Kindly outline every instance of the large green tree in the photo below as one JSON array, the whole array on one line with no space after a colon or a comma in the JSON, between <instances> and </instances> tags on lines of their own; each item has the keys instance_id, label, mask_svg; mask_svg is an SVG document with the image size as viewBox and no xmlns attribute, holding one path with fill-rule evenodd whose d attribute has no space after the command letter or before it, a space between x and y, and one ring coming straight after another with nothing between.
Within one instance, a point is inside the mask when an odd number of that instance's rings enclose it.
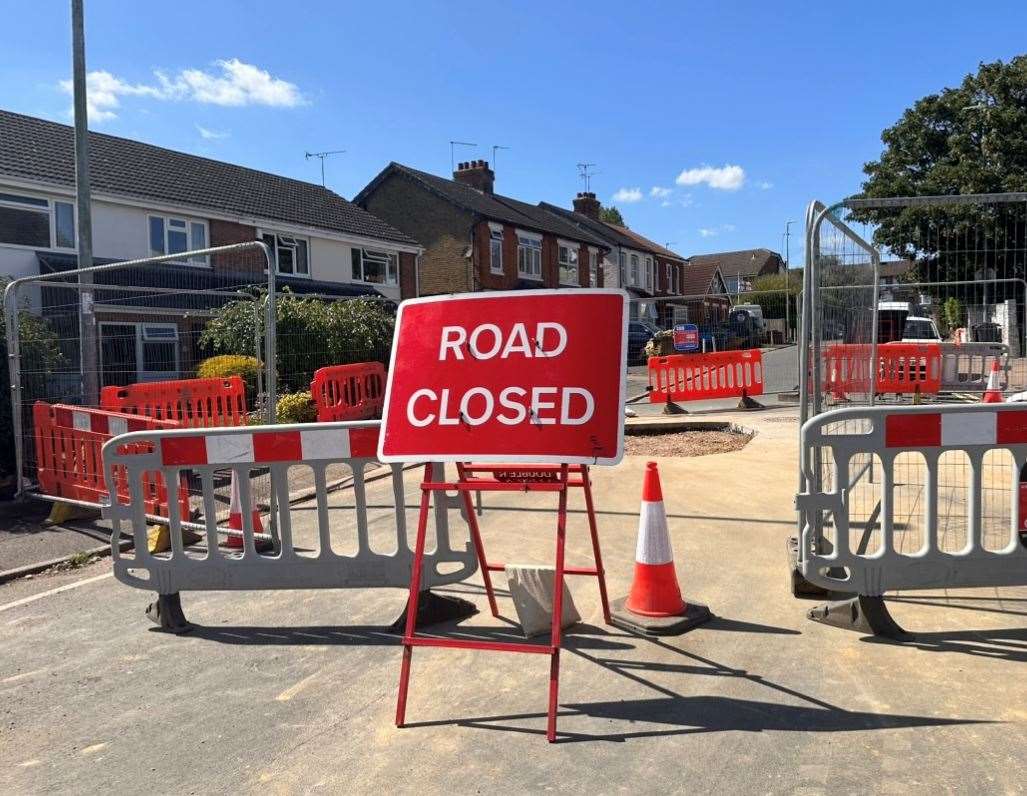
<instances>
[{"instance_id":1,"label":"large green tree","mask_svg":"<svg viewBox=\"0 0 1027 796\"><path fill-rule=\"evenodd\" d=\"M603 222L620 226L627 227L622 215L616 207L612 206L602 206L600 209L600 218Z\"/></svg>"},{"instance_id":2,"label":"large green tree","mask_svg":"<svg viewBox=\"0 0 1027 796\"><path fill-rule=\"evenodd\" d=\"M1010 61L983 64L960 85L920 99L904 112L900 120L881 134L885 149L879 159L865 164L864 196L873 198L1027 191L1027 56L1018 56ZM998 278L1023 277L1027 236L1025 204L984 204L874 209L854 212L855 219L875 225L875 242L889 248L895 255L917 260L920 280L976 279L982 268L995 268Z\"/></svg>"}]
</instances>

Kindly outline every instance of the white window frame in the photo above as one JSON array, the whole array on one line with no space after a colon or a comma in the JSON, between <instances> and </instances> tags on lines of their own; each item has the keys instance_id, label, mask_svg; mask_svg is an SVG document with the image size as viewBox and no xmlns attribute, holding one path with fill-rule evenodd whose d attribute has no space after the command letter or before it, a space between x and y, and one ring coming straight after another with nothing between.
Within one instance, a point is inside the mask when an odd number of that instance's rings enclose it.
<instances>
[{"instance_id":1,"label":"white window frame","mask_svg":"<svg viewBox=\"0 0 1027 796\"><path fill-rule=\"evenodd\" d=\"M140 382L145 382L144 374L153 374L155 381L172 373L176 374L176 378L181 375L181 352L180 348L181 334L178 325L173 323L159 323L124 321L101 321L99 325L99 338L101 342L99 349L99 370L102 375L105 365L103 358L103 327L108 326L133 326L135 330L135 343L136 377ZM144 342L175 342L175 367L173 371L149 371L144 368L145 361ZM175 333L174 338L151 340L145 340L145 328L152 328L173 329Z\"/></svg>"},{"instance_id":2,"label":"white window frame","mask_svg":"<svg viewBox=\"0 0 1027 796\"><path fill-rule=\"evenodd\" d=\"M209 224L206 220L183 215L154 213L146 213L146 232L147 250L150 256L160 256L169 254L168 237L170 233L169 220L182 221L186 223L187 251L191 250L192 244L192 228L195 223L203 227L204 232L205 248L211 248ZM151 232L151 219L160 219L163 225L164 235L164 252L155 255L152 247ZM191 266L205 268L211 267L209 256L204 256L199 260L193 258L167 261Z\"/></svg>"},{"instance_id":3,"label":"white window frame","mask_svg":"<svg viewBox=\"0 0 1027 796\"><path fill-rule=\"evenodd\" d=\"M571 286L580 286L580 245L574 242L558 239L558 281L560 285ZM569 281L565 280L563 275L564 269L570 270L573 266L574 276L573 281ZM567 253L567 260L563 260L563 254L565 250ZM573 262L570 261L573 254Z\"/></svg>"},{"instance_id":4,"label":"white window frame","mask_svg":"<svg viewBox=\"0 0 1027 796\"><path fill-rule=\"evenodd\" d=\"M599 260L598 249L592 247L588 247L589 257L589 287L598 287L599 275Z\"/></svg>"},{"instance_id":5,"label":"white window frame","mask_svg":"<svg viewBox=\"0 0 1027 796\"><path fill-rule=\"evenodd\" d=\"M399 283L399 273L400 265L398 252L381 249L369 249L365 247L353 246L350 259L350 281L354 283L378 286L396 287ZM385 270L385 281L381 282L368 281L363 278L366 272L364 265L365 256L368 252L387 255L388 259ZM352 251L359 251L361 258L361 278L355 278L352 274ZM309 266L309 243L308 245L308 268ZM394 269L389 268L394 263Z\"/></svg>"},{"instance_id":6,"label":"white window frame","mask_svg":"<svg viewBox=\"0 0 1027 796\"><path fill-rule=\"evenodd\" d=\"M655 292L654 277L655 277L654 266L654 262L652 256L645 256L645 278L646 282L645 287L648 292Z\"/></svg>"},{"instance_id":7,"label":"white window frame","mask_svg":"<svg viewBox=\"0 0 1027 796\"><path fill-rule=\"evenodd\" d=\"M489 222L490 238L490 244L489 248L490 256L490 273L500 275L504 273L503 260L503 253L504 233L503 226L500 224Z\"/></svg>"},{"instance_id":8,"label":"white window frame","mask_svg":"<svg viewBox=\"0 0 1027 796\"><path fill-rule=\"evenodd\" d=\"M518 229L516 233L518 240L518 256L517 260L518 276L525 279L536 281L542 281L542 242L543 238L541 234L526 231ZM537 259L538 269L537 273L522 270L521 263L522 259L520 255L522 250L538 253L532 257L533 262Z\"/></svg>"},{"instance_id":9,"label":"white window frame","mask_svg":"<svg viewBox=\"0 0 1027 796\"><path fill-rule=\"evenodd\" d=\"M46 201L46 207L0 198L0 206L8 207L25 211L47 214L49 229L49 246L39 246L11 243L0 241L0 247L32 251L43 250L61 252L77 252L78 213L75 202L60 198L54 198L31 191L26 191L15 188L9 189L0 185L0 193L32 200ZM57 247L56 208L57 203L69 205L72 209L76 242L70 247Z\"/></svg>"},{"instance_id":10,"label":"white window frame","mask_svg":"<svg viewBox=\"0 0 1027 796\"><path fill-rule=\"evenodd\" d=\"M307 279L312 279L311 244L309 237L288 234L269 229L261 228L257 230L257 238L266 243L263 239L265 235L273 235L275 239L275 245L271 248L274 258L276 273L283 276ZM287 243L282 244L282 239L295 241L303 241L306 245L306 261L307 273L287 272L281 271L279 265L278 248L289 248L298 250L299 246L293 246ZM293 261L295 266L296 259L295 255ZM266 263L263 269L266 274Z\"/></svg>"},{"instance_id":11,"label":"white window frame","mask_svg":"<svg viewBox=\"0 0 1027 796\"><path fill-rule=\"evenodd\" d=\"M641 276L639 272L640 266L640 262L639 255L635 253L631 253L629 259L630 263L629 284L633 286L641 286Z\"/></svg>"},{"instance_id":12,"label":"white window frame","mask_svg":"<svg viewBox=\"0 0 1027 796\"><path fill-rule=\"evenodd\" d=\"M666 293L673 293L673 266L669 261L664 263L665 271L665 277Z\"/></svg>"}]
</instances>

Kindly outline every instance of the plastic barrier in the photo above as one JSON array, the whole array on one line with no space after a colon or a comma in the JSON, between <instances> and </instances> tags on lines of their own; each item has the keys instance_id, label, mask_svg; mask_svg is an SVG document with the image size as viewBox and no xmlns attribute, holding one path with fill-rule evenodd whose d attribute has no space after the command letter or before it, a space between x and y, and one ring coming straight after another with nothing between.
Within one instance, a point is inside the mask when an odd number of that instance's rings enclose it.
<instances>
[{"instance_id":1,"label":"plastic barrier","mask_svg":"<svg viewBox=\"0 0 1027 796\"><path fill-rule=\"evenodd\" d=\"M764 391L764 376L761 350L756 349L699 354L653 357L648 360L649 390L649 403L665 403L669 401L687 401L762 395Z\"/></svg>"},{"instance_id":2,"label":"plastic barrier","mask_svg":"<svg viewBox=\"0 0 1027 796\"><path fill-rule=\"evenodd\" d=\"M1009 346L1002 343L975 343L940 343L942 359L941 390L946 391L982 391L986 389L988 379L994 360L999 362L1001 375L1000 386L1003 391L1008 387L1009 357Z\"/></svg>"},{"instance_id":3,"label":"plastic barrier","mask_svg":"<svg viewBox=\"0 0 1027 796\"><path fill-rule=\"evenodd\" d=\"M937 394L941 388L942 354L939 344L888 343L877 346L878 372L875 386L877 394ZM870 370L871 346L866 344L834 344L826 347L822 353L824 391L839 400L846 400L848 392L865 394L870 391Z\"/></svg>"},{"instance_id":4,"label":"plastic barrier","mask_svg":"<svg viewBox=\"0 0 1027 796\"><path fill-rule=\"evenodd\" d=\"M317 418L319 422L328 422L372 419L380 417L383 409L386 376L384 366L378 362L330 366L318 369L315 373L310 387L311 395L317 407Z\"/></svg>"},{"instance_id":5,"label":"plastic barrier","mask_svg":"<svg viewBox=\"0 0 1027 796\"><path fill-rule=\"evenodd\" d=\"M108 386L101 391L100 403L102 408L130 414L143 415L160 420L171 420L189 427L216 427L245 425L247 417L244 381L238 375L225 378L210 378L138 383L122 387Z\"/></svg>"},{"instance_id":6,"label":"plastic barrier","mask_svg":"<svg viewBox=\"0 0 1027 796\"><path fill-rule=\"evenodd\" d=\"M379 421L348 423L279 425L238 428L135 432L115 440L102 449L105 472L126 471L131 504L114 503L106 513L112 523L112 554L116 578L130 586L170 596L184 590L207 590L408 587L414 554L408 541L402 464L391 465L393 538L370 543L370 528L383 528L380 514L369 524L365 470L375 462ZM204 558L185 555L180 535L181 514L173 509L169 517L171 550L158 555L146 552L146 520L136 498L144 493L146 473L158 470L196 475L202 491L203 516L197 521L205 527L208 553ZM277 524L280 551L262 555L255 548L251 512L242 512L243 546L241 554L218 550L214 495L214 473L231 470L238 480L242 506L252 505L251 469L268 468L278 507ZM477 570L477 558L469 542L463 550L454 549L449 536L447 506L436 506L434 520L435 550L425 555L427 587L463 581ZM313 523L312 532L294 539L294 516L289 500L289 468L298 465L313 476L315 511L300 508L295 517ZM353 492L342 502L351 506L329 506L326 468L339 463L349 466L353 475ZM135 539L135 551L127 554L117 549L120 536L125 531ZM339 528L352 529L354 539L338 539ZM357 552L342 556L334 550L353 547ZM394 548L394 553L377 552Z\"/></svg>"},{"instance_id":7,"label":"plastic barrier","mask_svg":"<svg viewBox=\"0 0 1027 796\"><path fill-rule=\"evenodd\" d=\"M858 595L870 629L877 632L891 621L879 597L889 590L959 588L1027 585L1027 547L1018 540L1019 489L1009 489L1009 504L996 515L994 505L995 484L1015 485L1027 453L1027 404L974 404L944 406L853 408L830 411L808 420L801 429L800 462L811 490L795 497L800 516L799 568L807 581L832 591ZM863 516L860 501L867 497L851 480L874 454L881 464L873 473L881 496L869 520L860 521L862 539L853 539L853 516ZM939 480L939 462L943 453L963 452L965 482L952 483L951 469ZM844 485L831 491L817 491L819 464L829 455L834 461L834 484ZM995 463L985 465L985 454L1009 450L1010 473L1006 479ZM836 624L853 623L858 611L845 600L846 609L835 611ZM942 514L946 524L940 526L939 509L958 496L966 503ZM832 604L810 617L831 622ZM924 468L925 478L913 478L913 468ZM987 524L983 516L985 504L992 506ZM951 494L940 502L940 484ZM870 535L878 535L879 545L868 545ZM909 526L915 520L923 533ZM829 527L834 529L830 539L824 532Z\"/></svg>"},{"instance_id":8,"label":"plastic barrier","mask_svg":"<svg viewBox=\"0 0 1027 796\"><path fill-rule=\"evenodd\" d=\"M129 493L125 470L116 470L105 476L101 455L102 447L115 436L129 432L179 428L177 423L103 410L37 402L33 407L34 430L38 466L37 473L40 489L46 495L97 504L110 502L109 483L115 483L115 493L119 501L129 500ZM135 498L146 513L165 517L169 514L167 489L163 477L159 472L150 471L142 474L139 492ZM188 515L188 495L183 489L177 497L179 514ZM125 453L142 453L146 451L146 444L134 444L124 447Z\"/></svg>"}]
</instances>

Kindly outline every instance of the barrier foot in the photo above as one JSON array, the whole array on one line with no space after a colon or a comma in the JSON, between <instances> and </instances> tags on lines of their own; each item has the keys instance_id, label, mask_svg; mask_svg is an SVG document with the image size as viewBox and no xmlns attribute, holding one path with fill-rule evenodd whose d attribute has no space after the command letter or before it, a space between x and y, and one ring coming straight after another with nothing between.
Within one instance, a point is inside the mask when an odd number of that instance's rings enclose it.
<instances>
[{"instance_id":1,"label":"barrier foot","mask_svg":"<svg viewBox=\"0 0 1027 796\"><path fill-rule=\"evenodd\" d=\"M767 407L750 397L743 390L743 393L738 404L737 408L745 410L759 410L766 409Z\"/></svg>"},{"instance_id":2,"label":"barrier foot","mask_svg":"<svg viewBox=\"0 0 1027 796\"><path fill-rule=\"evenodd\" d=\"M96 520L101 517L100 510L66 503L54 503L47 518L44 522L44 525L60 525L75 520Z\"/></svg>"},{"instance_id":3,"label":"barrier foot","mask_svg":"<svg viewBox=\"0 0 1027 796\"><path fill-rule=\"evenodd\" d=\"M791 591L793 597L801 599L826 599L831 595L831 591L821 586L812 583L805 578L798 566L798 537L789 537L786 541L786 546L789 564Z\"/></svg>"},{"instance_id":4,"label":"barrier foot","mask_svg":"<svg viewBox=\"0 0 1027 796\"><path fill-rule=\"evenodd\" d=\"M441 596L429 590L424 590L419 593L415 628L419 629L436 624L463 619L479 613L477 607L471 602L455 596ZM404 632L406 620L406 606L403 611L390 627L390 631L400 633Z\"/></svg>"},{"instance_id":5,"label":"barrier foot","mask_svg":"<svg viewBox=\"0 0 1027 796\"><path fill-rule=\"evenodd\" d=\"M683 614L667 617L652 617L636 614L627 610L625 606L626 596L611 603L611 616L610 623L625 630L649 636L680 635L710 620L713 616L708 606L683 598L686 606Z\"/></svg>"},{"instance_id":6,"label":"barrier foot","mask_svg":"<svg viewBox=\"0 0 1027 796\"><path fill-rule=\"evenodd\" d=\"M664 404L663 415L675 415L688 414L687 410L672 401L669 400Z\"/></svg>"},{"instance_id":7,"label":"barrier foot","mask_svg":"<svg viewBox=\"0 0 1027 796\"><path fill-rule=\"evenodd\" d=\"M817 622L873 635L899 640L908 640L912 638L891 616L881 596L874 597L858 595L848 599L826 603L810 610L807 614L807 618Z\"/></svg>"},{"instance_id":8,"label":"barrier foot","mask_svg":"<svg viewBox=\"0 0 1027 796\"><path fill-rule=\"evenodd\" d=\"M185 618L181 603L180 593L176 592L172 594L158 594L157 600L149 605L146 610L146 616L152 621L159 626L162 631L178 634L187 633L193 629L193 625Z\"/></svg>"}]
</instances>

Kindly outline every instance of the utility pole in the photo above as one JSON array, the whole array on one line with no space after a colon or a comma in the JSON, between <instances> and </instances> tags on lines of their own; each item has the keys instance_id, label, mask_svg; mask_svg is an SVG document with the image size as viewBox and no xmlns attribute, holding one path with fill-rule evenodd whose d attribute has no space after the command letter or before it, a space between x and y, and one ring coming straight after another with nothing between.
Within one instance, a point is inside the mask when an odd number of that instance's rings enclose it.
<instances>
[{"instance_id":1,"label":"utility pole","mask_svg":"<svg viewBox=\"0 0 1027 796\"><path fill-rule=\"evenodd\" d=\"M789 219L786 223L786 228L784 236L785 240L785 310L786 318L785 343L791 335L790 322L790 297L788 292L789 286L790 252L790 225L795 222Z\"/></svg>"},{"instance_id":2,"label":"utility pole","mask_svg":"<svg viewBox=\"0 0 1027 796\"><path fill-rule=\"evenodd\" d=\"M312 152L305 152L305 159L308 160L314 157L320 158L322 183L322 187L326 187L325 182L325 160L328 156L345 153L347 150L332 150L334 151Z\"/></svg>"},{"instance_id":3,"label":"utility pole","mask_svg":"<svg viewBox=\"0 0 1027 796\"><path fill-rule=\"evenodd\" d=\"M73 46L73 92L77 210L77 241L78 269L84 269L93 266L89 159L83 0L71 0ZM79 287L80 364L84 405L97 406L99 402L98 332L94 308L93 275L79 275Z\"/></svg>"}]
</instances>

